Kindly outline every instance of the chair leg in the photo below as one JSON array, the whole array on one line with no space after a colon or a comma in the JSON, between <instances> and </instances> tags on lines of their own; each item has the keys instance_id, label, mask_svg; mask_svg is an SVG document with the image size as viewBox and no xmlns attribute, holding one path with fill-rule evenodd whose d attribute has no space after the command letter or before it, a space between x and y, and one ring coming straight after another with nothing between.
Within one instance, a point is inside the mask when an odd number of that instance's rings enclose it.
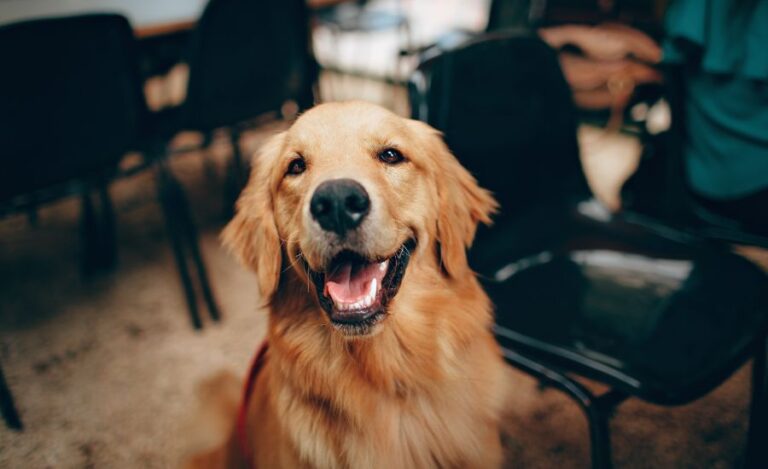
<instances>
[{"instance_id":1,"label":"chair leg","mask_svg":"<svg viewBox=\"0 0 768 469\"><path fill-rule=\"evenodd\" d=\"M111 270L116 266L117 258L117 241L114 210L111 198L108 189L107 182L103 182L99 185L98 192L100 204L101 217L99 229L99 251L98 267L105 270Z\"/></svg>"},{"instance_id":2,"label":"chair leg","mask_svg":"<svg viewBox=\"0 0 768 469\"><path fill-rule=\"evenodd\" d=\"M218 181L219 178L216 164L210 153L210 147L213 141L213 136L212 132L205 132L203 136L203 141L200 146L203 160L203 169L206 179L209 184L213 184Z\"/></svg>"},{"instance_id":3,"label":"chair leg","mask_svg":"<svg viewBox=\"0 0 768 469\"><path fill-rule=\"evenodd\" d=\"M550 384L573 399L584 412L588 422L590 437L592 468L597 469L608 469L612 468L609 422L613 409L627 398L626 394L616 390L612 390L600 396L595 396L582 385L563 374L506 348L502 348L503 356L510 364L535 377Z\"/></svg>"},{"instance_id":4,"label":"chair leg","mask_svg":"<svg viewBox=\"0 0 768 469\"><path fill-rule=\"evenodd\" d=\"M225 215L228 220L234 213L235 204L240 193L246 182L246 171L243 160L240 145L240 133L238 129L232 128L230 132L230 140L232 148L232 158L227 169L227 176L225 184Z\"/></svg>"},{"instance_id":5,"label":"chair leg","mask_svg":"<svg viewBox=\"0 0 768 469\"><path fill-rule=\"evenodd\" d=\"M199 248L199 236L186 199L182 188L178 185L178 195L180 208L179 211L180 223L186 237L186 245L198 275L198 282L211 319L218 322L220 318L220 312L211 289L206 267Z\"/></svg>"},{"instance_id":6,"label":"chair leg","mask_svg":"<svg viewBox=\"0 0 768 469\"><path fill-rule=\"evenodd\" d=\"M98 269L96 268L98 253L97 245L98 239L98 230L94 206L91 192L89 187L85 187L81 194L81 208L80 231L81 255L81 273L86 276L93 274Z\"/></svg>"},{"instance_id":7,"label":"chair leg","mask_svg":"<svg viewBox=\"0 0 768 469\"><path fill-rule=\"evenodd\" d=\"M98 204L94 204L94 197L90 184L84 187L81 194L81 269L84 275L90 275L100 271L107 271L115 268L117 255L117 248L114 211L106 182L101 182L97 188Z\"/></svg>"},{"instance_id":8,"label":"chair leg","mask_svg":"<svg viewBox=\"0 0 768 469\"><path fill-rule=\"evenodd\" d=\"M15 430L23 430L23 425L13 400L12 394L8 386L3 373L2 366L0 366L0 410L8 428Z\"/></svg>"},{"instance_id":9,"label":"chair leg","mask_svg":"<svg viewBox=\"0 0 768 469\"><path fill-rule=\"evenodd\" d=\"M403 77L404 73L403 60L408 58L408 56L404 56L398 53L396 60L395 71L392 89L392 109L400 112L405 111L407 112L407 108L404 110L399 109L398 106L401 91L405 91L406 97L408 93L407 80L408 79ZM398 28L398 32L402 31L405 37L404 44L400 43L400 50L412 50L413 47L412 34L410 22L407 18L402 25Z\"/></svg>"},{"instance_id":10,"label":"chair leg","mask_svg":"<svg viewBox=\"0 0 768 469\"><path fill-rule=\"evenodd\" d=\"M744 467L749 469L764 468L768 467L768 451L766 451L766 443L768 436L768 370L766 370L766 355L768 351L768 343L764 341L758 348L753 361L752 390L749 425L745 455Z\"/></svg>"},{"instance_id":11,"label":"chair leg","mask_svg":"<svg viewBox=\"0 0 768 469\"><path fill-rule=\"evenodd\" d=\"M175 260L182 284L192 324L195 329L202 329L202 323L198 309L194 288L184 252L183 244L184 242L182 228L179 222L178 215L183 208L179 206L179 195L180 187L164 163L160 162L158 166L158 185L159 199Z\"/></svg>"},{"instance_id":12,"label":"chair leg","mask_svg":"<svg viewBox=\"0 0 768 469\"><path fill-rule=\"evenodd\" d=\"M608 468L612 467L611 446L609 426L610 410L604 409L598 397L593 399L591 404L583 409L587 418L589 427L591 447L592 468Z\"/></svg>"}]
</instances>

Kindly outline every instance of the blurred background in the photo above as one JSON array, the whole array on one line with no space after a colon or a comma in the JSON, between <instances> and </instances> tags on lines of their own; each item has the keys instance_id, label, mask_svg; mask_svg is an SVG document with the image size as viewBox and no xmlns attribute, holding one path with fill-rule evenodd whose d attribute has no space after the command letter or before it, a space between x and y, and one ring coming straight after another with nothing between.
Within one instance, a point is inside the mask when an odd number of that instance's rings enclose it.
<instances>
[{"instance_id":1,"label":"blurred background","mask_svg":"<svg viewBox=\"0 0 768 469\"><path fill-rule=\"evenodd\" d=\"M243 375L267 325L252 275L223 250L218 239L261 143L315 103L355 99L371 101L440 129L456 155L503 204L494 229L481 231L471 257L497 307L498 337L516 370L519 402L510 411L506 446L508 467L766 467L761 441L766 434L765 340L768 323L768 57L765 52L768 2L759 0L0 0L0 401L5 424L0 426L0 468L172 467L190 447L183 437L196 404L196 384L223 368Z\"/></svg>"}]
</instances>

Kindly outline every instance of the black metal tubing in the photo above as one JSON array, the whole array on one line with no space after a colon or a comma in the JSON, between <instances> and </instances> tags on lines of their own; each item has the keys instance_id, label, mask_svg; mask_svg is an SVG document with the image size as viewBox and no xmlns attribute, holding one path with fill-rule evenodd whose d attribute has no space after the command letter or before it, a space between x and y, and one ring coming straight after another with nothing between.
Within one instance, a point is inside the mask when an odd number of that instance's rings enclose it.
<instances>
[{"instance_id":1,"label":"black metal tubing","mask_svg":"<svg viewBox=\"0 0 768 469\"><path fill-rule=\"evenodd\" d=\"M186 246L198 276L198 281L204 301L208 310L209 315L212 320L217 321L220 319L220 313L210 286L206 268L200 250L198 233L182 186L176 180L176 183L179 211L178 213L181 225L182 231L186 238Z\"/></svg>"},{"instance_id":2,"label":"black metal tubing","mask_svg":"<svg viewBox=\"0 0 768 469\"><path fill-rule=\"evenodd\" d=\"M589 428L592 467L596 469L608 469L612 467L609 422L613 409L630 396L620 391L613 389L600 396L595 396L582 385L564 374L549 368L516 352L502 347L502 353L508 363L537 378L546 382L572 398L580 407L586 416Z\"/></svg>"},{"instance_id":3,"label":"black metal tubing","mask_svg":"<svg viewBox=\"0 0 768 469\"><path fill-rule=\"evenodd\" d=\"M183 248L183 239L177 216L179 210L178 203L178 183L173 177L164 163L160 162L158 166L158 195L175 260L182 284L192 324L195 329L201 329L202 325L192 281Z\"/></svg>"},{"instance_id":4,"label":"black metal tubing","mask_svg":"<svg viewBox=\"0 0 768 469\"><path fill-rule=\"evenodd\" d=\"M199 312L193 279L190 274L187 258L187 253L191 258L192 263L197 272L198 282L211 319L217 322L220 318L220 313L209 284L208 277L199 247L198 235L183 188L173 175L165 160L158 160L157 168L158 188L160 204L162 208L172 248L182 284L192 323L195 329L201 329L203 324Z\"/></svg>"},{"instance_id":5,"label":"black metal tubing","mask_svg":"<svg viewBox=\"0 0 768 469\"><path fill-rule=\"evenodd\" d=\"M236 125L230 128L229 136L232 149L232 157L227 168L224 192L224 213L227 219L231 218L234 214L235 205L240 193L246 182L246 168L243 161L240 145L241 131Z\"/></svg>"},{"instance_id":6,"label":"black metal tubing","mask_svg":"<svg viewBox=\"0 0 768 469\"><path fill-rule=\"evenodd\" d=\"M81 270L84 275L89 275L102 271L109 271L115 267L117 260L117 245L114 210L108 190L108 183L105 179L97 181L95 189L98 203L94 205L94 184L88 181L83 182L81 190L81 220L80 224L81 234Z\"/></svg>"},{"instance_id":7,"label":"black metal tubing","mask_svg":"<svg viewBox=\"0 0 768 469\"><path fill-rule=\"evenodd\" d=\"M766 446L768 439L768 370L766 370L768 347L768 341L761 341L758 346L753 359L752 384L749 427L745 454L744 467L748 469L768 468L768 453Z\"/></svg>"},{"instance_id":8,"label":"black metal tubing","mask_svg":"<svg viewBox=\"0 0 768 469\"><path fill-rule=\"evenodd\" d=\"M23 425L13 400L12 394L8 386L3 373L2 366L0 366L0 411L8 428L19 431L23 429Z\"/></svg>"},{"instance_id":9,"label":"black metal tubing","mask_svg":"<svg viewBox=\"0 0 768 469\"><path fill-rule=\"evenodd\" d=\"M83 187L81 195L80 237L81 249L80 257L81 261L81 271L83 275L90 275L95 269L94 240L97 238L96 231L95 210L89 187Z\"/></svg>"},{"instance_id":10,"label":"black metal tubing","mask_svg":"<svg viewBox=\"0 0 768 469\"><path fill-rule=\"evenodd\" d=\"M108 182L105 180L101 180L97 188L100 204L101 217L99 229L99 255L98 266L103 269L110 270L116 266L117 260L117 235L114 209L109 192Z\"/></svg>"}]
</instances>

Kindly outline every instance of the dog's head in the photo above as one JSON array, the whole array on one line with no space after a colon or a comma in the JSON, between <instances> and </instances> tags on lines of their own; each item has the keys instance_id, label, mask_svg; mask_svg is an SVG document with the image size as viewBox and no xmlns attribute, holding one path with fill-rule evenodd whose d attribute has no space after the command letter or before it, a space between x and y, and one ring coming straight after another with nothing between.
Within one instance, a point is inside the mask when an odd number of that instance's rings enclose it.
<instances>
[{"instance_id":1,"label":"dog's head","mask_svg":"<svg viewBox=\"0 0 768 469\"><path fill-rule=\"evenodd\" d=\"M472 242L478 222L488 223L496 205L494 200L456 160L435 130L423 123L403 118L374 105L358 102L321 104L302 115L289 130L273 137L256 157L250 180L239 200L237 214L223 234L224 241L244 263L256 271L261 296L269 301L275 294L283 274L290 272L314 287L314 298L335 330L346 336L358 336L373 333L386 317L402 283L407 282L409 263L427 263L445 279L463 279L472 274L467 265L466 249Z\"/></svg>"}]
</instances>

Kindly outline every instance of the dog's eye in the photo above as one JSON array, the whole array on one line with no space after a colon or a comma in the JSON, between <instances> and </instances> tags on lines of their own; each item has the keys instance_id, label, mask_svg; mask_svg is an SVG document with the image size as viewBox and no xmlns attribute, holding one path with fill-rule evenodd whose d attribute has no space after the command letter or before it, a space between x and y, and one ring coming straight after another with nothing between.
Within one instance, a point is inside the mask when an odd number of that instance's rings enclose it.
<instances>
[{"instance_id":1,"label":"dog's eye","mask_svg":"<svg viewBox=\"0 0 768 469\"><path fill-rule=\"evenodd\" d=\"M387 164L393 165L401 162L405 159L401 152L393 148L387 148L379 153L378 156L379 160Z\"/></svg>"},{"instance_id":2,"label":"dog's eye","mask_svg":"<svg viewBox=\"0 0 768 469\"><path fill-rule=\"evenodd\" d=\"M303 173L306 169L306 164L305 160L301 157L297 157L292 160L287 170L286 175L297 175Z\"/></svg>"}]
</instances>

